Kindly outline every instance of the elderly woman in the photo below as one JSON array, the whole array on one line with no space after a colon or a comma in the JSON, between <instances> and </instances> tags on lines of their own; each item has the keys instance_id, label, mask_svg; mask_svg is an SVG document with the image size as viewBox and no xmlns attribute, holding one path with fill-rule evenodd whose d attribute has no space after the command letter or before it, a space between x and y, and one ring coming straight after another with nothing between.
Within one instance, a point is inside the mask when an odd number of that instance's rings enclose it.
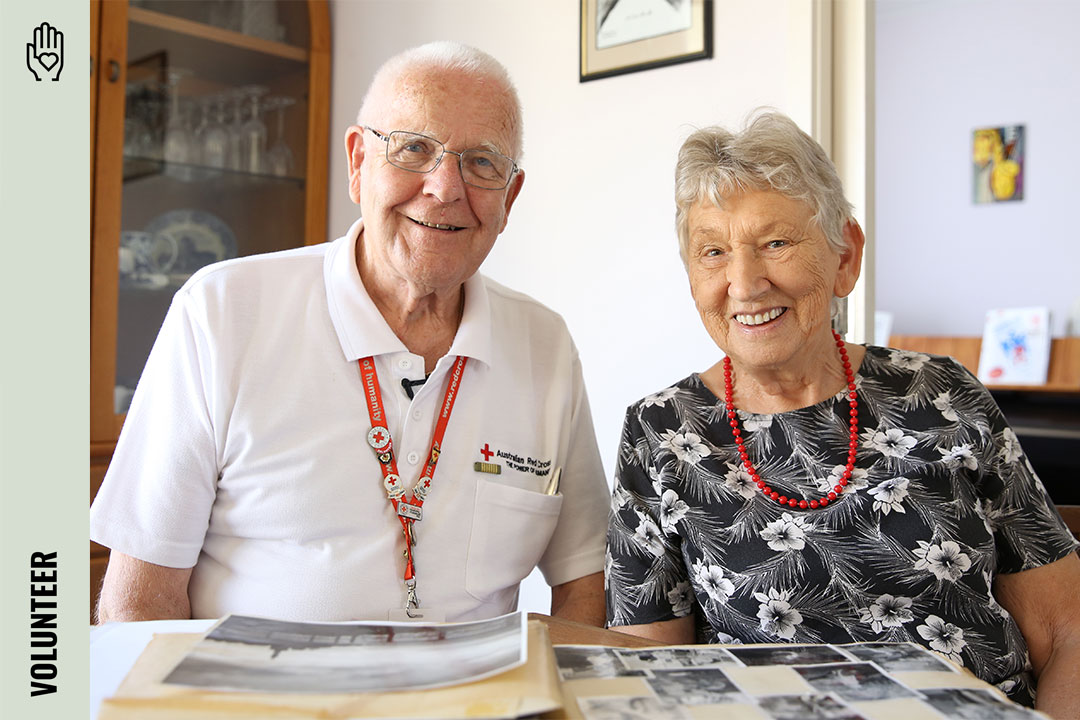
<instances>
[{"instance_id":1,"label":"elderly woman","mask_svg":"<svg viewBox=\"0 0 1080 720\"><path fill-rule=\"evenodd\" d=\"M676 169L677 231L693 297L706 329L725 356L722 361L632 405L627 412L619 452L606 568L609 627L673 644L703 641L724 643L914 641L946 655L1019 701L1031 705L1038 678L1040 707L1072 718L1080 707L1076 670L1080 665L1080 565L1075 544L989 392L953 359L845 342L830 327L831 308L854 289L865 243L833 166L821 148L784 116L766 112L737 134L715 127L697 131L682 145Z\"/></svg>"}]
</instances>

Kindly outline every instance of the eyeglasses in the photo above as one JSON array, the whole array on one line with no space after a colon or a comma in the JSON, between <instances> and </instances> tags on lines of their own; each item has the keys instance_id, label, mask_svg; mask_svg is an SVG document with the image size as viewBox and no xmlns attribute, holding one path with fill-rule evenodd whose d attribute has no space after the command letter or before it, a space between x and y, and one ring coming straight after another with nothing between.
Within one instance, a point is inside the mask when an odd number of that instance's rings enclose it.
<instances>
[{"instance_id":1,"label":"eyeglasses","mask_svg":"<svg viewBox=\"0 0 1080 720\"><path fill-rule=\"evenodd\" d=\"M469 149L459 152L447 150L442 142L421 134L404 131L394 131L386 134L367 126L370 132L386 143L386 159L393 166L415 173L429 173L437 168L446 154L456 155L459 159L459 168L463 181L470 186L484 189L499 190L504 189L519 169L515 162L508 157L494 151L479 149Z\"/></svg>"}]
</instances>

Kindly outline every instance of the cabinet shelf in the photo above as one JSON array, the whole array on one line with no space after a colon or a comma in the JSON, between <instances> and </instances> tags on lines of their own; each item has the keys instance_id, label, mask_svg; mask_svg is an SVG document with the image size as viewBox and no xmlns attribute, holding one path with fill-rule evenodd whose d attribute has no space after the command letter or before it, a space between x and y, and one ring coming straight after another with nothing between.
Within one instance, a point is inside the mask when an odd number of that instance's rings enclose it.
<instances>
[{"instance_id":1,"label":"cabinet shelf","mask_svg":"<svg viewBox=\"0 0 1080 720\"><path fill-rule=\"evenodd\" d=\"M306 77L310 56L308 49L260 38L147 9L132 7L127 10L131 30L128 41L129 63L160 59L163 68L182 68L192 71L193 77L183 85L200 93L210 91L215 87L234 87L252 83L273 84L288 76Z\"/></svg>"},{"instance_id":2,"label":"cabinet shelf","mask_svg":"<svg viewBox=\"0 0 1080 720\"><path fill-rule=\"evenodd\" d=\"M231 186L249 188L254 183L262 183L270 185L294 185L303 190L305 183L304 178L292 176L282 176L263 173L254 173L194 164L169 162L152 158L132 156L125 156L123 162L123 183L144 182L155 180L166 180L172 182L197 183L213 183L216 189Z\"/></svg>"},{"instance_id":3,"label":"cabinet shelf","mask_svg":"<svg viewBox=\"0 0 1080 720\"><path fill-rule=\"evenodd\" d=\"M138 7L129 7L128 12L129 23L209 41L217 44L230 46L263 54L300 62L308 62L308 49L253 36L160 12Z\"/></svg>"}]
</instances>

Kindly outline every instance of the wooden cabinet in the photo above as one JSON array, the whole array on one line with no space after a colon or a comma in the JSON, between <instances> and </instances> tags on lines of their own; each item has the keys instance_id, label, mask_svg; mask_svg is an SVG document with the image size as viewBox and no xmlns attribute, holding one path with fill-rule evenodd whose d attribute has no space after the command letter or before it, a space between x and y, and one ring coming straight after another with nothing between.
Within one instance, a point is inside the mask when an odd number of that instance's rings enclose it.
<instances>
[{"instance_id":1,"label":"wooden cabinet","mask_svg":"<svg viewBox=\"0 0 1080 720\"><path fill-rule=\"evenodd\" d=\"M224 259L325 241L326 234L330 58L329 14L326 0L91 0L92 93L91 98L92 163L90 437L91 501L109 463L129 400L173 294L199 266ZM91 543L91 606L96 598L108 551Z\"/></svg>"}]
</instances>

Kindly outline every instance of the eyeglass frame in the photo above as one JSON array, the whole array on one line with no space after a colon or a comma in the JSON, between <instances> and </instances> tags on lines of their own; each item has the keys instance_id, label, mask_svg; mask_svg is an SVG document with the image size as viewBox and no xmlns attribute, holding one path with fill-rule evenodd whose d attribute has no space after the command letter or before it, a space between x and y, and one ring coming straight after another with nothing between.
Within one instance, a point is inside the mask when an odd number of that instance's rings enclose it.
<instances>
[{"instance_id":1,"label":"eyeglass frame","mask_svg":"<svg viewBox=\"0 0 1080 720\"><path fill-rule=\"evenodd\" d=\"M397 130L387 133L366 125L365 128L385 143L386 149L384 154L388 163L395 168L418 174L426 174L436 171L447 153L458 156L459 175L465 184L478 189L502 191L507 188L514 177L521 169L513 159L497 151L481 148L471 148L458 152L447 149L445 143L435 138L419 133L403 130ZM401 166L393 162L389 155L389 142L390 136L395 133L405 133L424 138L438 144L442 148L442 152L436 160L434 165L429 170L417 170ZM505 158L511 162L511 170L504 185L500 187L487 187L474 184L465 179L461 162L463 154L471 151L490 153Z\"/></svg>"}]
</instances>

